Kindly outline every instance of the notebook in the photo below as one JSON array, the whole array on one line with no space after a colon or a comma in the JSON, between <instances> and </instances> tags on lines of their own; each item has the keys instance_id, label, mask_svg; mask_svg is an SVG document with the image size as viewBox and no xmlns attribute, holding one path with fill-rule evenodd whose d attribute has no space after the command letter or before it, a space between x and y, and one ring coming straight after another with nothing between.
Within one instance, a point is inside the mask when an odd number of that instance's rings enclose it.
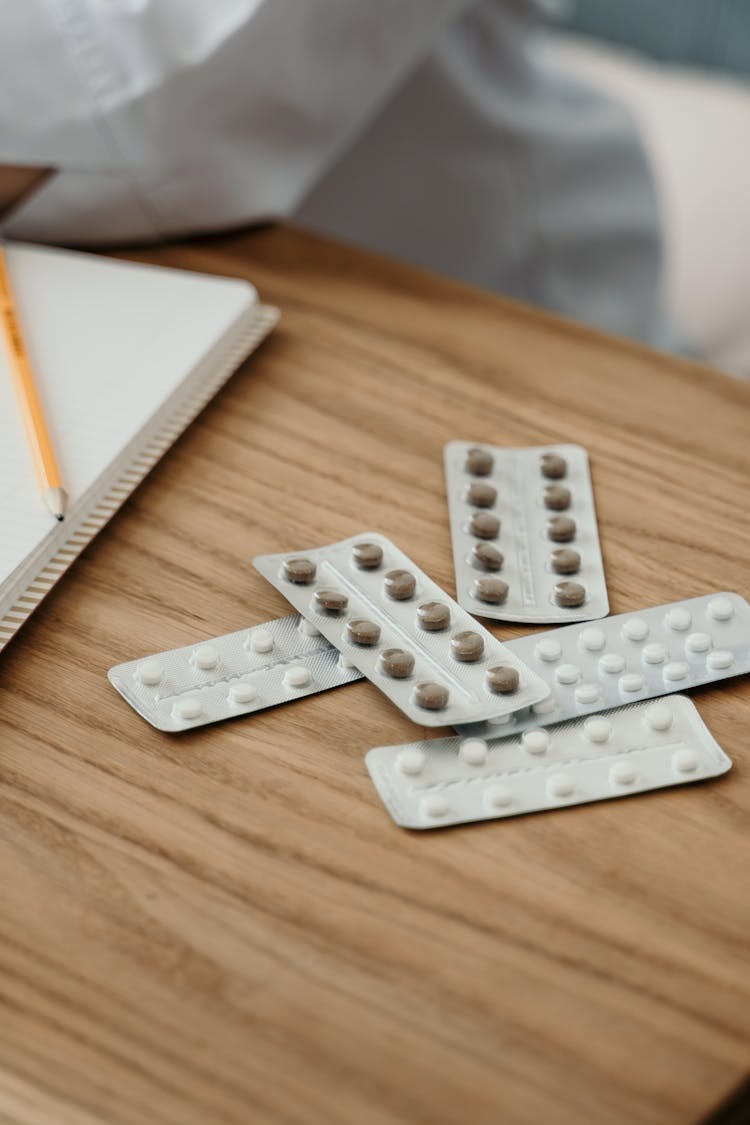
<instances>
[{"instance_id":1,"label":"notebook","mask_svg":"<svg viewBox=\"0 0 750 1125\"><path fill-rule=\"evenodd\" d=\"M245 281L113 260L92 255L17 243L5 245L18 316L69 499L64 522L57 522L44 507L15 396L6 348L0 340L0 650L84 548L249 353L260 343L278 319L278 310L260 304L256 290Z\"/></svg>"}]
</instances>

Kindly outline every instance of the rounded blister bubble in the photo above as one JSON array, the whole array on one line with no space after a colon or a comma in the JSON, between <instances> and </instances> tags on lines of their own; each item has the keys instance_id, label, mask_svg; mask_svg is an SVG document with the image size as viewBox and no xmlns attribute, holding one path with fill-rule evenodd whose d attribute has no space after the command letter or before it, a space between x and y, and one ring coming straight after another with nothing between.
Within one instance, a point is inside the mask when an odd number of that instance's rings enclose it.
<instances>
[{"instance_id":1,"label":"rounded blister bubble","mask_svg":"<svg viewBox=\"0 0 750 1125\"><path fill-rule=\"evenodd\" d=\"M485 793L485 802L491 808L505 808L512 804L513 800L513 794L509 787L501 784L496 784L489 787Z\"/></svg>"},{"instance_id":2,"label":"rounded blister bubble","mask_svg":"<svg viewBox=\"0 0 750 1125\"><path fill-rule=\"evenodd\" d=\"M664 679L670 682L678 682L687 678L689 671L688 665L682 661L673 661L666 664L663 670Z\"/></svg>"},{"instance_id":3,"label":"rounded blister bubble","mask_svg":"<svg viewBox=\"0 0 750 1125\"><path fill-rule=\"evenodd\" d=\"M686 632L690 627L692 623L692 617L690 611L683 607L674 607L669 610L665 616L665 623L667 627L675 631Z\"/></svg>"},{"instance_id":4,"label":"rounded blister bubble","mask_svg":"<svg viewBox=\"0 0 750 1125\"><path fill-rule=\"evenodd\" d=\"M201 646L192 653L192 661L199 669L208 670L215 668L219 662L219 652L214 646L206 644Z\"/></svg>"},{"instance_id":5,"label":"rounded blister bubble","mask_svg":"<svg viewBox=\"0 0 750 1125\"><path fill-rule=\"evenodd\" d=\"M575 664L563 664L558 666L555 672L555 679L560 683L566 685L577 683L580 678L580 669Z\"/></svg>"},{"instance_id":6,"label":"rounded blister bubble","mask_svg":"<svg viewBox=\"0 0 750 1125\"><path fill-rule=\"evenodd\" d=\"M483 739L469 738L461 742L459 749L459 758L469 765L476 766L484 765L487 760L487 744Z\"/></svg>"},{"instance_id":7,"label":"rounded blister bubble","mask_svg":"<svg viewBox=\"0 0 750 1125\"><path fill-rule=\"evenodd\" d=\"M498 665L488 668L484 678L488 690L496 694L510 695L518 690L520 683L520 675L517 669L510 665Z\"/></svg>"},{"instance_id":8,"label":"rounded blister bubble","mask_svg":"<svg viewBox=\"0 0 750 1125\"><path fill-rule=\"evenodd\" d=\"M602 673L611 674L618 674L624 671L626 663L624 658L618 653L606 653L599 659L599 668Z\"/></svg>"},{"instance_id":9,"label":"rounded blister bubble","mask_svg":"<svg viewBox=\"0 0 750 1125\"><path fill-rule=\"evenodd\" d=\"M667 703L657 702L648 707L645 713L645 718L646 724L656 731L665 731L671 728L673 720L673 713L671 708Z\"/></svg>"},{"instance_id":10,"label":"rounded blister bubble","mask_svg":"<svg viewBox=\"0 0 750 1125\"><path fill-rule=\"evenodd\" d=\"M549 714L557 709L557 702L553 694L540 701L532 705L531 710L534 715L544 715Z\"/></svg>"},{"instance_id":11,"label":"rounded blister bubble","mask_svg":"<svg viewBox=\"0 0 750 1125\"><path fill-rule=\"evenodd\" d=\"M622 760L613 764L609 773L610 782L614 785L623 786L632 784L636 778L636 771L632 764L626 760Z\"/></svg>"},{"instance_id":12,"label":"rounded blister bubble","mask_svg":"<svg viewBox=\"0 0 750 1125\"><path fill-rule=\"evenodd\" d=\"M600 697L600 690L597 684L589 683L584 683L576 687L574 695L577 703L583 705L589 705L598 701Z\"/></svg>"},{"instance_id":13,"label":"rounded blister bubble","mask_svg":"<svg viewBox=\"0 0 750 1125\"><path fill-rule=\"evenodd\" d=\"M359 670L357 665L350 657L343 653L339 653L338 664L342 671Z\"/></svg>"},{"instance_id":14,"label":"rounded blister bubble","mask_svg":"<svg viewBox=\"0 0 750 1125\"><path fill-rule=\"evenodd\" d=\"M464 471L476 476L487 476L492 472L494 465L494 458L491 453L478 447L472 447L467 450L464 466Z\"/></svg>"},{"instance_id":15,"label":"rounded blister bubble","mask_svg":"<svg viewBox=\"0 0 750 1125\"><path fill-rule=\"evenodd\" d=\"M662 645L658 643L652 643L645 646L642 652L642 658L645 663L653 665L662 663L667 660L668 654L667 649Z\"/></svg>"},{"instance_id":16,"label":"rounded blister bubble","mask_svg":"<svg viewBox=\"0 0 750 1125\"><path fill-rule=\"evenodd\" d=\"M598 744L606 743L612 735L612 723L606 718L597 716L586 720L583 726L584 735L589 741Z\"/></svg>"},{"instance_id":17,"label":"rounded blister bubble","mask_svg":"<svg viewBox=\"0 0 750 1125\"><path fill-rule=\"evenodd\" d=\"M153 660L147 660L139 664L136 670L136 674L139 681L145 686L154 686L161 682L164 674L164 669L160 662Z\"/></svg>"},{"instance_id":18,"label":"rounded blister bubble","mask_svg":"<svg viewBox=\"0 0 750 1125\"><path fill-rule=\"evenodd\" d=\"M173 707L173 714L176 719L186 721L194 720L200 717L202 713L202 707L200 701L194 697L186 697L176 702Z\"/></svg>"},{"instance_id":19,"label":"rounded blister bubble","mask_svg":"<svg viewBox=\"0 0 750 1125\"><path fill-rule=\"evenodd\" d=\"M511 724L515 721L515 717L513 713L492 717L486 721L488 725L494 727L498 727Z\"/></svg>"},{"instance_id":20,"label":"rounded blister bubble","mask_svg":"<svg viewBox=\"0 0 750 1125\"><path fill-rule=\"evenodd\" d=\"M420 806L421 811L424 817L429 820L433 820L442 818L446 816L450 810L449 802L442 796L438 794L430 794L422 799Z\"/></svg>"},{"instance_id":21,"label":"rounded blister bubble","mask_svg":"<svg viewBox=\"0 0 750 1125\"><path fill-rule=\"evenodd\" d=\"M445 685L432 681L424 681L416 684L412 694L412 699L416 705L426 710L435 711L444 709L449 703L449 690Z\"/></svg>"},{"instance_id":22,"label":"rounded blister bubble","mask_svg":"<svg viewBox=\"0 0 750 1125\"><path fill-rule=\"evenodd\" d=\"M723 622L729 620L733 615L734 609L732 601L728 598L724 597L711 598L706 608L706 612L709 617L716 621Z\"/></svg>"},{"instance_id":23,"label":"rounded blister bubble","mask_svg":"<svg viewBox=\"0 0 750 1125\"><path fill-rule=\"evenodd\" d=\"M554 662L560 659L562 652L562 648L559 642L553 639L546 638L536 643L534 650L536 657L546 662Z\"/></svg>"},{"instance_id":24,"label":"rounded blister bubble","mask_svg":"<svg viewBox=\"0 0 750 1125\"><path fill-rule=\"evenodd\" d=\"M229 691L229 701L235 704L246 704L255 700L257 696L257 691L255 686L245 681L238 681L230 686Z\"/></svg>"},{"instance_id":25,"label":"rounded blister bubble","mask_svg":"<svg viewBox=\"0 0 750 1125\"><path fill-rule=\"evenodd\" d=\"M606 641L605 633L601 629L594 627L588 627L582 630L579 641L581 647L587 651L594 652L600 651L605 647Z\"/></svg>"},{"instance_id":26,"label":"rounded blister bubble","mask_svg":"<svg viewBox=\"0 0 750 1125\"><path fill-rule=\"evenodd\" d=\"M250 635L247 642L251 650L258 653L266 653L272 651L274 644L274 640L272 634L266 629L259 628L254 630Z\"/></svg>"},{"instance_id":27,"label":"rounded blister bubble","mask_svg":"<svg viewBox=\"0 0 750 1125\"><path fill-rule=\"evenodd\" d=\"M550 741L550 737L547 731L542 729L531 729L524 732L522 736L522 745L529 753L536 754L542 754L546 752L549 746Z\"/></svg>"},{"instance_id":28,"label":"rounded blister bubble","mask_svg":"<svg viewBox=\"0 0 750 1125\"><path fill-rule=\"evenodd\" d=\"M568 774L562 773L551 774L547 782L547 792L550 797L555 798L564 798L570 796L574 791L574 784L572 779Z\"/></svg>"},{"instance_id":29,"label":"rounded blister bubble","mask_svg":"<svg viewBox=\"0 0 750 1125\"><path fill-rule=\"evenodd\" d=\"M619 684L619 689L625 693L635 693L641 691L644 686L644 679L642 674L633 672L635 673L627 673L620 677Z\"/></svg>"},{"instance_id":30,"label":"rounded blister bubble","mask_svg":"<svg viewBox=\"0 0 750 1125\"><path fill-rule=\"evenodd\" d=\"M300 632L305 636L312 638L321 636L320 630L313 624L304 618L301 618L298 628Z\"/></svg>"},{"instance_id":31,"label":"rounded blister bubble","mask_svg":"<svg viewBox=\"0 0 750 1125\"><path fill-rule=\"evenodd\" d=\"M709 651L712 646L712 639L709 633L701 632L695 632L688 635L685 641L685 646L686 650L692 653L701 653Z\"/></svg>"},{"instance_id":32,"label":"rounded blister bubble","mask_svg":"<svg viewBox=\"0 0 750 1125\"><path fill-rule=\"evenodd\" d=\"M675 772L683 774L694 772L698 766L698 757L694 751L686 748L676 751L672 757L672 766Z\"/></svg>"},{"instance_id":33,"label":"rounded blister bubble","mask_svg":"<svg viewBox=\"0 0 750 1125\"><path fill-rule=\"evenodd\" d=\"M382 563L383 553L382 548L379 544L366 541L353 544L352 551L352 559L356 567L363 570L369 570L378 569Z\"/></svg>"},{"instance_id":34,"label":"rounded blister bubble","mask_svg":"<svg viewBox=\"0 0 750 1125\"><path fill-rule=\"evenodd\" d=\"M303 665L292 665L287 668L283 677L283 682L286 687L297 688L301 688L309 685L311 678L309 669Z\"/></svg>"},{"instance_id":35,"label":"rounded blister bubble","mask_svg":"<svg viewBox=\"0 0 750 1125\"><path fill-rule=\"evenodd\" d=\"M386 594L391 600L402 601L409 600L414 596L416 589L416 576L411 572L402 568L396 568L385 573L383 586Z\"/></svg>"},{"instance_id":36,"label":"rounded blister bubble","mask_svg":"<svg viewBox=\"0 0 750 1125\"><path fill-rule=\"evenodd\" d=\"M315 580L316 572L316 565L312 560L302 557L291 557L284 560L282 564L282 574L285 579L293 584L302 585L306 585L310 584Z\"/></svg>"},{"instance_id":37,"label":"rounded blister bubble","mask_svg":"<svg viewBox=\"0 0 750 1125\"><path fill-rule=\"evenodd\" d=\"M427 757L426 753L422 750L418 748L409 748L401 751L398 755L396 763L398 770L402 773L408 776L415 776L421 773L426 763Z\"/></svg>"},{"instance_id":38,"label":"rounded blister bubble","mask_svg":"<svg viewBox=\"0 0 750 1125\"><path fill-rule=\"evenodd\" d=\"M577 608L584 604L586 600L586 589L582 584L568 580L564 580L555 584L552 597L554 603L562 608Z\"/></svg>"},{"instance_id":39,"label":"rounded blister bubble","mask_svg":"<svg viewBox=\"0 0 750 1125\"><path fill-rule=\"evenodd\" d=\"M630 618L623 623L621 633L626 639L637 642L643 641L649 634L649 627L647 622L641 618Z\"/></svg>"},{"instance_id":40,"label":"rounded blister bubble","mask_svg":"<svg viewBox=\"0 0 750 1125\"><path fill-rule=\"evenodd\" d=\"M348 605L348 597L343 591L331 588L322 588L317 590L313 596L312 603L314 609L320 613L334 616L343 613L346 609Z\"/></svg>"},{"instance_id":41,"label":"rounded blister bubble","mask_svg":"<svg viewBox=\"0 0 750 1125\"><path fill-rule=\"evenodd\" d=\"M718 649L711 652L707 655L706 662L707 667L711 670L724 670L730 667L734 660L734 656L732 652L728 650L720 650Z\"/></svg>"}]
</instances>

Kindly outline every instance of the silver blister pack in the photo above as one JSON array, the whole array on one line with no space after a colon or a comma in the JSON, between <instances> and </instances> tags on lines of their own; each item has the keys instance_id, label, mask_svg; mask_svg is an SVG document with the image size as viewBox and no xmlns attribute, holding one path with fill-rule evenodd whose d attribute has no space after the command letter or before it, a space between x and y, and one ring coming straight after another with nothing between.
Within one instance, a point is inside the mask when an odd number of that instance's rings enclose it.
<instances>
[{"instance_id":1,"label":"silver blister pack","mask_svg":"<svg viewBox=\"0 0 750 1125\"><path fill-rule=\"evenodd\" d=\"M253 564L307 619L411 719L420 725L435 726L480 720L536 703L550 693L547 684L466 612L383 535L369 532L331 545L302 552L260 556Z\"/></svg>"},{"instance_id":2,"label":"silver blister pack","mask_svg":"<svg viewBox=\"0 0 750 1125\"><path fill-rule=\"evenodd\" d=\"M445 445L444 460L458 603L473 614L508 622L547 623L597 619L607 615L609 607L587 453L583 447L571 444L526 448L508 448L454 441Z\"/></svg>"},{"instance_id":3,"label":"silver blister pack","mask_svg":"<svg viewBox=\"0 0 750 1125\"><path fill-rule=\"evenodd\" d=\"M566 807L714 777L731 769L731 762L708 731L693 703L686 696L676 695L656 702L640 703L490 741L474 738L451 737L372 749L366 756L367 769L389 813L400 826L413 829L426 829Z\"/></svg>"},{"instance_id":4,"label":"silver blister pack","mask_svg":"<svg viewBox=\"0 0 750 1125\"><path fill-rule=\"evenodd\" d=\"M545 725L611 707L681 691L750 671L750 605L737 593L721 592L609 617L590 626L573 625L505 642L520 659L530 664L547 682L552 690L547 699L508 718L503 715L482 724L461 724L460 732L492 737L535 725Z\"/></svg>"},{"instance_id":5,"label":"silver blister pack","mask_svg":"<svg viewBox=\"0 0 750 1125\"><path fill-rule=\"evenodd\" d=\"M126 701L153 726L163 731L178 732L257 711L361 679L360 671L344 662L338 650L300 616L293 614L206 641L162 652L113 667L108 673L109 680Z\"/></svg>"}]
</instances>

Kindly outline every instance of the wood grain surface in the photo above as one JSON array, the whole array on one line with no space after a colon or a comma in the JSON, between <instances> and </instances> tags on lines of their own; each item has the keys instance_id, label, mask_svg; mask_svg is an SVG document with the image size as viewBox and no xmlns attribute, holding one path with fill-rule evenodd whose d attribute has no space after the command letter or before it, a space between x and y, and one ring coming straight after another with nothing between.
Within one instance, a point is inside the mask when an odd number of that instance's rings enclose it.
<instances>
[{"instance_id":1,"label":"wood grain surface","mask_svg":"<svg viewBox=\"0 0 750 1125\"><path fill-rule=\"evenodd\" d=\"M280 228L128 254L141 260L250 278L283 311L279 329L206 410L72 569L3 654L0 685L0 1121L14 1125L679 1125L696 1121L735 1084L749 1064L750 685L741 679L694 693L701 713L736 764L721 780L620 801L425 834L407 833L391 823L364 770L366 749L415 737L415 728L368 683L359 683L244 719L173 738L151 729L110 689L105 670L118 662L283 615L287 604L249 565L253 554L321 544L368 528L388 534L452 593L453 579L441 460L445 440L463 438L506 444L581 441L590 453L613 614L723 587L749 594L750 387L707 370L591 333L510 303L290 229Z\"/></svg>"}]
</instances>

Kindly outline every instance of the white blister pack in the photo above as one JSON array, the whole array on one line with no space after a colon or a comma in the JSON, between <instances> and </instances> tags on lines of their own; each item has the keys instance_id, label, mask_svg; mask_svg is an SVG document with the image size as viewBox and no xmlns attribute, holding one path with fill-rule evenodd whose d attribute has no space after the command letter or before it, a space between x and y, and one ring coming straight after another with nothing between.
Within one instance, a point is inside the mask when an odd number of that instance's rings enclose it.
<instances>
[{"instance_id":1,"label":"white blister pack","mask_svg":"<svg viewBox=\"0 0 750 1125\"><path fill-rule=\"evenodd\" d=\"M547 699L508 718L503 714L482 724L460 724L459 731L490 738L530 726L548 724L632 702L682 691L750 671L750 605L737 593L720 592L607 618L592 626L573 625L505 642L508 648L542 675L552 690Z\"/></svg>"},{"instance_id":2,"label":"white blister pack","mask_svg":"<svg viewBox=\"0 0 750 1125\"><path fill-rule=\"evenodd\" d=\"M365 533L338 543L300 553L260 556L253 561L257 569L333 644L411 719L421 725L432 726L477 721L533 704L550 694L548 685L456 603L388 539L377 533Z\"/></svg>"},{"instance_id":3,"label":"white blister pack","mask_svg":"<svg viewBox=\"0 0 750 1125\"><path fill-rule=\"evenodd\" d=\"M345 684L362 678L357 669L344 663L337 649L303 618L292 615L247 628L240 631L115 666L107 673L110 682L130 705L153 726L162 731L178 732L257 711Z\"/></svg>"},{"instance_id":4,"label":"white blister pack","mask_svg":"<svg viewBox=\"0 0 750 1125\"><path fill-rule=\"evenodd\" d=\"M693 703L685 696L678 695L654 702L637 704L487 742L477 738L452 737L376 748L367 753L366 764L376 788L393 819L404 828L425 829L554 809L637 793L720 775L731 768L731 762L708 731Z\"/></svg>"},{"instance_id":5,"label":"white blister pack","mask_svg":"<svg viewBox=\"0 0 750 1125\"><path fill-rule=\"evenodd\" d=\"M473 614L505 621L532 623L567 622L605 617L609 607L587 453L583 447L571 444L526 448L508 448L454 441L445 445L444 460L458 603Z\"/></svg>"}]
</instances>

